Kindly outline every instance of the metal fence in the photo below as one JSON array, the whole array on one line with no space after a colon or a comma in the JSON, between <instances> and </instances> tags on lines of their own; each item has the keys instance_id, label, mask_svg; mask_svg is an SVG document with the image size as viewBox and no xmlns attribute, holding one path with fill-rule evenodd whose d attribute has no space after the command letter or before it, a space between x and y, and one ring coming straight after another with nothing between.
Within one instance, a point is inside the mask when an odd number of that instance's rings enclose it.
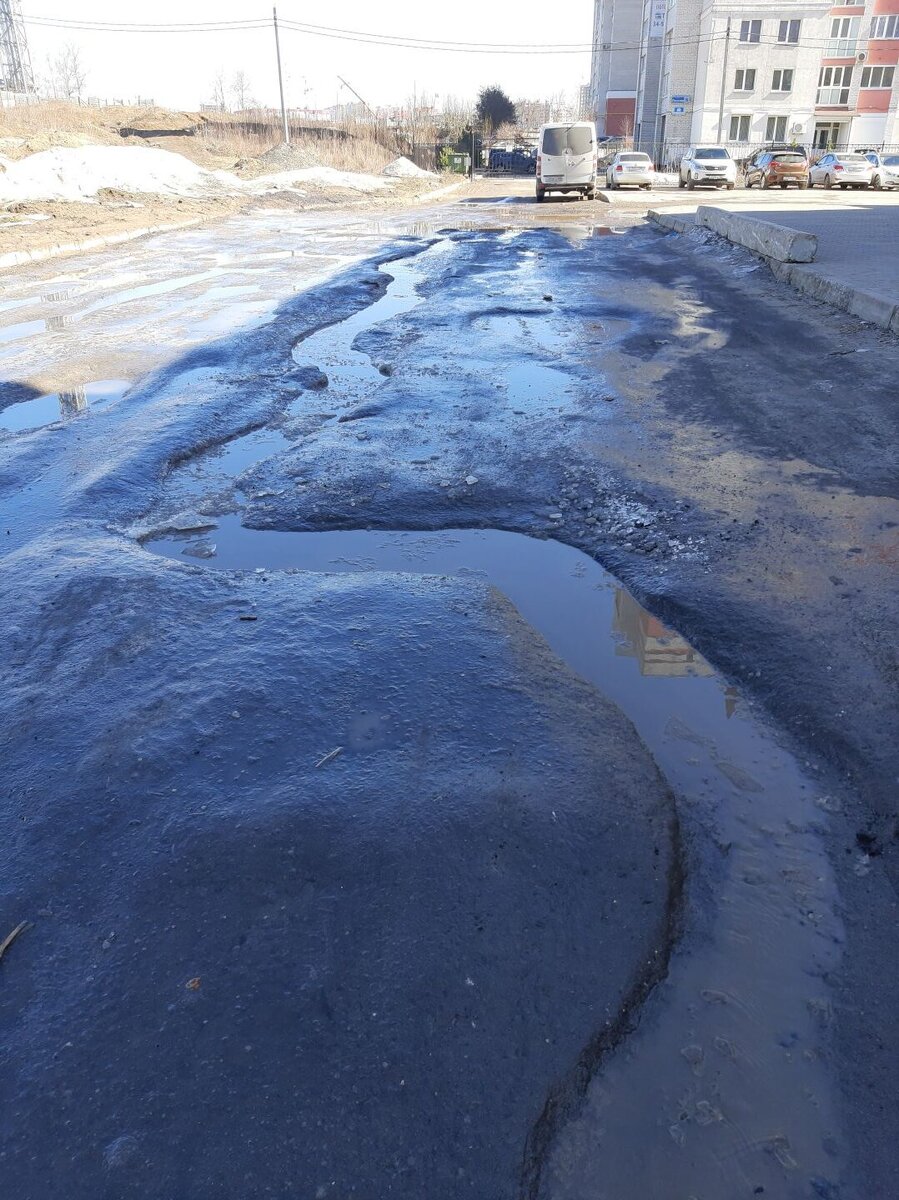
<instances>
[{"instance_id":1,"label":"metal fence","mask_svg":"<svg viewBox=\"0 0 899 1200\"><path fill-rule=\"evenodd\" d=\"M647 153L652 158L656 169L667 172L676 171L691 147L698 145L723 145L738 164L745 163L757 153L772 146L794 149L805 153L811 162L815 162L826 153L837 151L845 153L875 151L886 154L899 153L899 144L878 144L870 142L840 142L822 147L813 143L759 142L715 142L710 140L704 143L677 143L667 142L661 145L647 144L635 144L633 149Z\"/></svg>"}]
</instances>

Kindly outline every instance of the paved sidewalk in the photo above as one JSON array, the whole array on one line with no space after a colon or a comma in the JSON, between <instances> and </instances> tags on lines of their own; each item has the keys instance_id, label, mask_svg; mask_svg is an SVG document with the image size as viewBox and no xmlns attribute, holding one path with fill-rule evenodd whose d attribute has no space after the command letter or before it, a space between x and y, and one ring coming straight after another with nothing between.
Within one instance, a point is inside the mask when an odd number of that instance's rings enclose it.
<instances>
[{"instance_id":1,"label":"paved sidewalk","mask_svg":"<svg viewBox=\"0 0 899 1200\"><path fill-rule=\"evenodd\" d=\"M775 274L800 290L899 334L899 193L850 198L840 195L824 201L816 196L807 203L785 200L779 203L757 201L744 195L739 201L719 205L728 210L816 235L819 247L812 264L770 263ZM686 232L695 222L695 203L666 209L658 218L660 224ZM698 202L718 204L704 197Z\"/></svg>"}]
</instances>

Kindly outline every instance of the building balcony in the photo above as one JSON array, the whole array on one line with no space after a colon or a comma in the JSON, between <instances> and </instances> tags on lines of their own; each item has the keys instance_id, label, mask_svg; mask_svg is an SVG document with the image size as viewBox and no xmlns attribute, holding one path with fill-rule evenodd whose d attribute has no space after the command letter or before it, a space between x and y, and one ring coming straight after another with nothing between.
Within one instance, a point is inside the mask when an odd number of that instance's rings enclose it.
<instances>
[{"instance_id":1,"label":"building balcony","mask_svg":"<svg viewBox=\"0 0 899 1200\"><path fill-rule=\"evenodd\" d=\"M823 54L823 58L827 59L834 58L855 58L857 52L858 38L849 38L847 39L829 39L825 42Z\"/></svg>"},{"instance_id":2,"label":"building balcony","mask_svg":"<svg viewBox=\"0 0 899 1200\"><path fill-rule=\"evenodd\" d=\"M816 104L817 107L848 107L850 87L825 87L817 89Z\"/></svg>"}]
</instances>

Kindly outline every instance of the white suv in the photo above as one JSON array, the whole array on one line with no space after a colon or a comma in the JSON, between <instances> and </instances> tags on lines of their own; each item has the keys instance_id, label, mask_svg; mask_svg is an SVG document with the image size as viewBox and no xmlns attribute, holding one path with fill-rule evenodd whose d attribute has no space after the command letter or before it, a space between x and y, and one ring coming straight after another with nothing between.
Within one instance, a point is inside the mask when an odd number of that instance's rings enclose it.
<instances>
[{"instance_id":1,"label":"white suv","mask_svg":"<svg viewBox=\"0 0 899 1200\"><path fill-rule=\"evenodd\" d=\"M692 190L697 185L720 187L726 186L729 190L733 190L736 184L737 172L736 164L725 147L717 146L696 146L689 149L681 161L679 176L679 187Z\"/></svg>"}]
</instances>

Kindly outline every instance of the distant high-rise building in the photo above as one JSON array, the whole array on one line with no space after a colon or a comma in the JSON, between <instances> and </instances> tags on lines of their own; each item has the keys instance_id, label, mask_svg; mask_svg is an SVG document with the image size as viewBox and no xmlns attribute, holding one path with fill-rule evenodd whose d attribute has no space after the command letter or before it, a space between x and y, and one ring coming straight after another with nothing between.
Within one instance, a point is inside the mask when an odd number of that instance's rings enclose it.
<instances>
[{"instance_id":1,"label":"distant high-rise building","mask_svg":"<svg viewBox=\"0 0 899 1200\"><path fill-rule=\"evenodd\" d=\"M34 80L23 19L19 0L0 0L0 91L19 93L29 93L34 91Z\"/></svg>"},{"instance_id":2,"label":"distant high-rise building","mask_svg":"<svg viewBox=\"0 0 899 1200\"><path fill-rule=\"evenodd\" d=\"M637 81L639 62L643 0L595 0L590 96L599 135L630 136L634 130Z\"/></svg>"}]
</instances>

